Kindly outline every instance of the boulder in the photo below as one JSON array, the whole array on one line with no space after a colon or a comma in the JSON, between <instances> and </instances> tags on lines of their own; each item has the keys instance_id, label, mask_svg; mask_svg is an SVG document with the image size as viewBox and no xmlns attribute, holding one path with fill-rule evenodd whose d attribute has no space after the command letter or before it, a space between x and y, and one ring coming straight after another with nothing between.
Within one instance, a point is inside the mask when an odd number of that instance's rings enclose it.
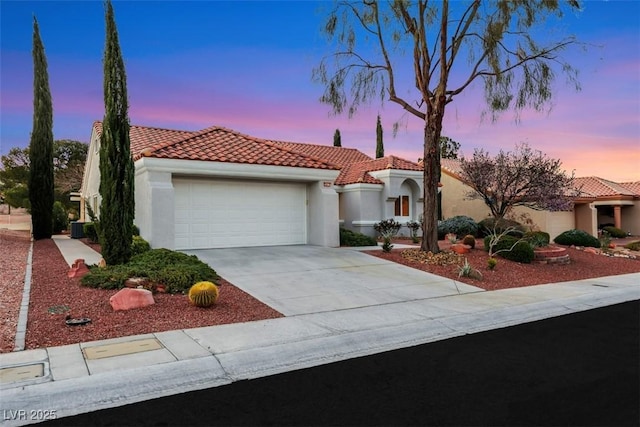
<instances>
[{"instance_id":1,"label":"boulder","mask_svg":"<svg viewBox=\"0 0 640 427\"><path fill-rule=\"evenodd\" d=\"M151 291L144 289L123 288L111 297L110 298L110 304L114 310L126 310L143 307L154 304L155 302Z\"/></svg>"},{"instance_id":2,"label":"boulder","mask_svg":"<svg viewBox=\"0 0 640 427\"><path fill-rule=\"evenodd\" d=\"M70 270L69 269L68 276L70 278L81 277L88 273L89 271L88 267L85 264L85 263L84 259L76 259L73 263Z\"/></svg>"}]
</instances>

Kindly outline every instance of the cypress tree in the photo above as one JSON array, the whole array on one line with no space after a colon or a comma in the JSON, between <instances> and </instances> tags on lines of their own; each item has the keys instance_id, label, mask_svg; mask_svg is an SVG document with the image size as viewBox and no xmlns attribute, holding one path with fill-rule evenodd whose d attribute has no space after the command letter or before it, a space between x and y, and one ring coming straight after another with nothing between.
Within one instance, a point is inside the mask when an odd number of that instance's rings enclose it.
<instances>
[{"instance_id":1,"label":"cypress tree","mask_svg":"<svg viewBox=\"0 0 640 427\"><path fill-rule=\"evenodd\" d=\"M108 265L125 264L130 259L133 230L134 208L134 167L130 152L130 143L127 93L125 68L119 44L117 31L111 1L106 1L106 40L104 56L104 92L105 112L100 143L100 193L102 198L100 206L100 219L102 255Z\"/></svg>"},{"instance_id":2,"label":"cypress tree","mask_svg":"<svg viewBox=\"0 0 640 427\"><path fill-rule=\"evenodd\" d=\"M54 181L53 158L53 116L52 101L50 92L46 58L42 41L40 37L37 20L34 16L33 39L34 84L34 93L33 102L34 106L33 121L29 150L30 168L28 181L29 197L31 208L33 238L37 240L51 238L53 227Z\"/></svg>"},{"instance_id":3,"label":"cypress tree","mask_svg":"<svg viewBox=\"0 0 640 427\"><path fill-rule=\"evenodd\" d=\"M383 131L381 123L380 117L378 114L377 118L376 133L376 158L380 158L384 157L383 135Z\"/></svg>"},{"instance_id":4,"label":"cypress tree","mask_svg":"<svg viewBox=\"0 0 640 427\"><path fill-rule=\"evenodd\" d=\"M336 147L341 147L341 135L339 129L336 129L333 139L333 145Z\"/></svg>"}]
</instances>

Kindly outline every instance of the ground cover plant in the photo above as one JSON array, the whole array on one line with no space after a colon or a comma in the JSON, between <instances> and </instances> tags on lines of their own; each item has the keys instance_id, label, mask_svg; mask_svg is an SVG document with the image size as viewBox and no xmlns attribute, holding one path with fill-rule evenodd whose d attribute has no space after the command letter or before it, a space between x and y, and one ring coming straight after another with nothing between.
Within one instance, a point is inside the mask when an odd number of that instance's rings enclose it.
<instances>
[{"instance_id":1,"label":"ground cover plant","mask_svg":"<svg viewBox=\"0 0 640 427\"><path fill-rule=\"evenodd\" d=\"M124 287L127 279L136 277L147 278L153 283L162 284L168 293L186 293L193 284L197 282L208 281L215 282L219 277L213 269L195 256L160 248L146 251L133 256L128 263L104 267L96 266L90 266L90 273L81 278L81 285L104 289L120 289Z\"/></svg>"}]
</instances>

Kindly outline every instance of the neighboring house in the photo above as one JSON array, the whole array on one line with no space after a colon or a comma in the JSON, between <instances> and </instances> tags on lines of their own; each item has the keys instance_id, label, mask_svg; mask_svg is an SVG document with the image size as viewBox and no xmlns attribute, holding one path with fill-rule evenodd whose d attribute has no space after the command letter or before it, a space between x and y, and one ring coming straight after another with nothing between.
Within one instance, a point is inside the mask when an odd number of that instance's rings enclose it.
<instances>
[{"instance_id":1,"label":"neighboring house","mask_svg":"<svg viewBox=\"0 0 640 427\"><path fill-rule=\"evenodd\" d=\"M525 213L542 230L548 232L552 239L564 231L575 228L586 231L594 236L598 236L598 229L607 224L613 224L617 227L634 235L640 235L640 182L630 183L618 183L594 177L575 178L575 187L581 190L581 196L574 200L574 207L572 211L556 212L519 207L514 208L513 216L518 217ZM442 159L442 209L444 218L460 215L467 215L479 221L490 216L490 211L483 201L478 199L469 200L466 196L472 189L461 179L460 160Z\"/></svg>"},{"instance_id":2,"label":"neighboring house","mask_svg":"<svg viewBox=\"0 0 640 427\"><path fill-rule=\"evenodd\" d=\"M355 149L339 147L265 140L215 126L195 132L171 130L132 125L130 129L131 151L135 166L135 222L142 236L155 248L183 249L304 244L334 247L339 245L339 227L341 223L348 228L374 235L373 224L383 219L394 217L403 223L410 219L418 219L422 197L422 170L420 165L392 156L375 160ZM81 193L83 202L89 202L95 213L99 215L100 195L99 149L102 123L94 122ZM88 221L83 207L81 221Z\"/></svg>"},{"instance_id":3,"label":"neighboring house","mask_svg":"<svg viewBox=\"0 0 640 427\"><path fill-rule=\"evenodd\" d=\"M586 227L597 230L606 225L612 225L635 236L640 235L640 181L623 183L618 183L597 177L576 178L576 188L581 188L581 195L576 201L576 219L577 227L592 232Z\"/></svg>"}]
</instances>

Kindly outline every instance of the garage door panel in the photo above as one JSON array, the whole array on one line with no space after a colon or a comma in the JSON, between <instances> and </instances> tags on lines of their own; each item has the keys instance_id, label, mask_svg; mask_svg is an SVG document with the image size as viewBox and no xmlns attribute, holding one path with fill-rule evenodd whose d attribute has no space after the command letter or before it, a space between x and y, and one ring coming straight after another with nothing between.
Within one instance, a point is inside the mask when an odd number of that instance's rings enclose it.
<instances>
[{"instance_id":1,"label":"garage door panel","mask_svg":"<svg viewBox=\"0 0 640 427\"><path fill-rule=\"evenodd\" d=\"M242 181L174 179L176 231L175 241L177 249L303 244L306 243L306 185L297 183L273 183Z\"/></svg>"}]
</instances>

